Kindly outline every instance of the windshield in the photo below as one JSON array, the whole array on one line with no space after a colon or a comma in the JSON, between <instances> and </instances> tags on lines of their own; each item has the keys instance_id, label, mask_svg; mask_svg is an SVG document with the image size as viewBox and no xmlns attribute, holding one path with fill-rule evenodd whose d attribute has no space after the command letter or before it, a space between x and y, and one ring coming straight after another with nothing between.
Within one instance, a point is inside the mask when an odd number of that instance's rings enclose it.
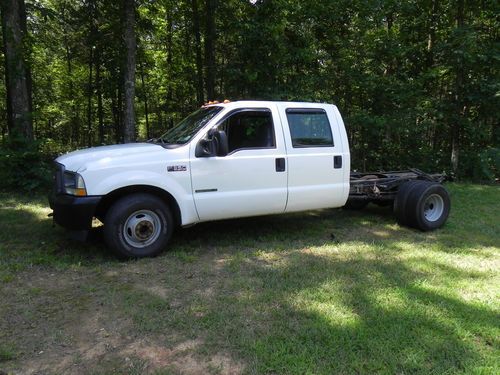
<instances>
[{"instance_id":1,"label":"windshield","mask_svg":"<svg viewBox=\"0 0 500 375\"><path fill-rule=\"evenodd\" d=\"M183 120L176 126L169 130L158 139L161 143L168 144L185 144L205 125L218 113L222 110L222 107L210 107L206 108L202 108L191 114Z\"/></svg>"}]
</instances>

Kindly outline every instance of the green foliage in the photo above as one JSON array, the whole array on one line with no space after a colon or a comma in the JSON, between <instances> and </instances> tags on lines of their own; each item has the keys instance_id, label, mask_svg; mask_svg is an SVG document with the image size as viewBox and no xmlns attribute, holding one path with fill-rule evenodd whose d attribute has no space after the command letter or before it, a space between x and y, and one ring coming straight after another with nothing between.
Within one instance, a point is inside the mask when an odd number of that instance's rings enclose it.
<instances>
[{"instance_id":1,"label":"green foliage","mask_svg":"<svg viewBox=\"0 0 500 375\"><path fill-rule=\"evenodd\" d=\"M477 164L474 169L475 172L474 179L479 180L494 180L500 176L500 148L488 148L479 154L476 160Z\"/></svg>"},{"instance_id":2,"label":"green foliage","mask_svg":"<svg viewBox=\"0 0 500 375\"><path fill-rule=\"evenodd\" d=\"M493 1L465 2L462 14L456 1L429 0L416 2L324 0L305 2L295 0L255 1L229 0L217 3L215 14L215 92L218 99L259 99L331 102L337 104L345 119L351 145L353 169L370 170L416 167L424 170L452 172L458 177L492 180L499 177L493 154L500 146L500 101L499 4ZM121 125L123 117L123 46L120 2L94 0L73 2L65 0L41 0L28 6L28 26L31 36L35 136L59 152L94 145L121 142ZM139 140L157 136L198 107L197 89L200 81L205 100L207 91L207 67L205 43L208 39L206 2L199 0L137 1L136 35L138 43L135 105ZM453 172L450 161L453 142L460 153L458 169ZM6 133L6 109L0 104L0 131ZM199 45L196 39L196 24L199 29ZM198 71L198 56L202 65Z\"/></svg>"},{"instance_id":3,"label":"green foliage","mask_svg":"<svg viewBox=\"0 0 500 375\"><path fill-rule=\"evenodd\" d=\"M25 191L48 191L51 175L50 166L49 162L50 158L40 152L40 144L35 142L28 143L20 138L7 138L0 146L0 190Z\"/></svg>"}]
</instances>

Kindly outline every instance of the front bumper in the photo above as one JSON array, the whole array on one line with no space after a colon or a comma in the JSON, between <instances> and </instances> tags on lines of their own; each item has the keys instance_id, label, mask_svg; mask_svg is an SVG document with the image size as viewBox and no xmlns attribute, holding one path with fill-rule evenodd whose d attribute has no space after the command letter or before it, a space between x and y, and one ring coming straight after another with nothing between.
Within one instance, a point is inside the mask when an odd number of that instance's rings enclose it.
<instances>
[{"instance_id":1,"label":"front bumper","mask_svg":"<svg viewBox=\"0 0 500 375\"><path fill-rule=\"evenodd\" d=\"M53 211L53 218L56 223L65 228L72 230L89 230L92 226L92 220L95 214L97 206L103 197L99 196L92 196L80 197L63 194L54 194L54 193L49 196L49 204Z\"/></svg>"}]
</instances>

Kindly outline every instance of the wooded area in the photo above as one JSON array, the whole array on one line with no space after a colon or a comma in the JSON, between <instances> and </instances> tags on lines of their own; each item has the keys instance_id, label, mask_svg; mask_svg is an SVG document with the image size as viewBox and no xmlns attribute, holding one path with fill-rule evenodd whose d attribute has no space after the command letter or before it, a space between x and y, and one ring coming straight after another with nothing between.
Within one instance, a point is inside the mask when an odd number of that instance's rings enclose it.
<instances>
[{"instance_id":1,"label":"wooded area","mask_svg":"<svg viewBox=\"0 0 500 375\"><path fill-rule=\"evenodd\" d=\"M345 120L351 145L353 169L370 170L416 167L430 171L444 171L457 177L495 180L499 172L500 64L500 2L492 0L353 1L239 0L122 0L115 2L97 0L2 0L2 49L0 75L4 81L0 86L1 175L8 175L16 165L49 159L58 153L82 147L147 139L159 135L207 100L267 99L330 102L337 104Z\"/></svg>"}]
</instances>

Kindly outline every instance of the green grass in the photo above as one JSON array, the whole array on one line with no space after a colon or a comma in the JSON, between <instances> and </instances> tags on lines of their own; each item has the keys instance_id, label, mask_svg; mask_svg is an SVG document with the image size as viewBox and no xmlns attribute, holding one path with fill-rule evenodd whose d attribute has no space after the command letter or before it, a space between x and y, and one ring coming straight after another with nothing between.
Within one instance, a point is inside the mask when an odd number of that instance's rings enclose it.
<instances>
[{"instance_id":1,"label":"green grass","mask_svg":"<svg viewBox=\"0 0 500 375\"><path fill-rule=\"evenodd\" d=\"M439 231L424 233L397 226L389 209L370 206L362 211L329 210L201 224L176 233L170 250L155 259L121 262L114 259L98 239L90 244L80 244L67 239L62 228L52 228L45 198L0 194L0 352L0 370L21 372L112 374L244 373L253 374L500 374L500 189L496 186L450 184L452 211L447 225Z\"/></svg>"},{"instance_id":2,"label":"green grass","mask_svg":"<svg viewBox=\"0 0 500 375\"><path fill-rule=\"evenodd\" d=\"M12 360L16 357L14 348L11 346L7 346L9 345L2 344L0 347L0 363L3 362Z\"/></svg>"}]
</instances>

